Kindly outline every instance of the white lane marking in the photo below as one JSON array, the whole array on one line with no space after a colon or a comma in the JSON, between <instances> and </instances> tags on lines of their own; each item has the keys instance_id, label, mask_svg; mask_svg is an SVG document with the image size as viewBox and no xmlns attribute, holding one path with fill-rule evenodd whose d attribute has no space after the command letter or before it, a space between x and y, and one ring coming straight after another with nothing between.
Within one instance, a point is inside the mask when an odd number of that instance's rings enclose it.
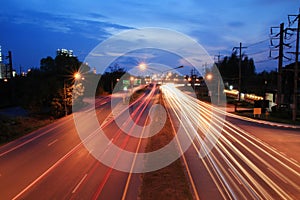
<instances>
[{"instance_id":1,"label":"white lane marking","mask_svg":"<svg viewBox=\"0 0 300 200\"><path fill-rule=\"evenodd\" d=\"M58 141L58 139L55 139L55 140L48 144L48 148L49 147Z\"/></svg>"},{"instance_id":2,"label":"white lane marking","mask_svg":"<svg viewBox=\"0 0 300 200\"><path fill-rule=\"evenodd\" d=\"M62 157L50 167L43 173L37 178L26 187L13 198L13 200L17 199L22 195L34 185L44 177L52 170L56 167L71 155L83 144L81 143L78 144L66 154Z\"/></svg>"},{"instance_id":3,"label":"white lane marking","mask_svg":"<svg viewBox=\"0 0 300 200\"><path fill-rule=\"evenodd\" d=\"M72 193L74 194L80 186L82 183L86 178L88 174L85 174L83 177L73 190Z\"/></svg>"}]
</instances>

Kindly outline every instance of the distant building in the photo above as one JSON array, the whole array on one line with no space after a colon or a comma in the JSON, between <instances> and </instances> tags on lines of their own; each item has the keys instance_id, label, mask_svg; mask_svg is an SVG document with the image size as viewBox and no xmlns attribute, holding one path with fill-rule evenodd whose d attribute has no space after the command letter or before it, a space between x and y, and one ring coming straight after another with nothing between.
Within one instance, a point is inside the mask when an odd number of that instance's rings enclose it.
<instances>
[{"instance_id":1,"label":"distant building","mask_svg":"<svg viewBox=\"0 0 300 200\"><path fill-rule=\"evenodd\" d=\"M0 47L0 63L2 63L2 55L1 44Z\"/></svg>"},{"instance_id":2,"label":"distant building","mask_svg":"<svg viewBox=\"0 0 300 200\"><path fill-rule=\"evenodd\" d=\"M12 73L10 73L9 66L8 64L0 63L0 79L9 79L12 77L10 76L15 77L16 75L16 71L14 70L12 70Z\"/></svg>"},{"instance_id":3,"label":"distant building","mask_svg":"<svg viewBox=\"0 0 300 200\"><path fill-rule=\"evenodd\" d=\"M57 56L61 55L69 57L75 57L73 53L73 50L62 49L58 49L56 52Z\"/></svg>"},{"instance_id":4,"label":"distant building","mask_svg":"<svg viewBox=\"0 0 300 200\"><path fill-rule=\"evenodd\" d=\"M0 79L4 79L7 78L8 74L8 72L6 68L7 68L6 65L0 62Z\"/></svg>"},{"instance_id":5,"label":"distant building","mask_svg":"<svg viewBox=\"0 0 300 200\"><path fill-rule=\"evenodd\" d=\"M8 56L6 57L8 60L9 61L8 64L3 63L3 59L1 45L0 48L0 79L6 79L6 80L16 76L16 72L13 70L12 65L12 52L10 51L8 51Z\"/></svg>"},{"instance_id":6,"label":"distant building","mask_svg":"<svg viewBox=\"0 0 300 200\"><path fill-rule=\"evenodd\" d=\"M8 78L8 73L9 75L7 68L6 63L5 65L2 61L2 55L1 44L0 46L0 79L3 79Z\"/></svg>"}]
</instances>

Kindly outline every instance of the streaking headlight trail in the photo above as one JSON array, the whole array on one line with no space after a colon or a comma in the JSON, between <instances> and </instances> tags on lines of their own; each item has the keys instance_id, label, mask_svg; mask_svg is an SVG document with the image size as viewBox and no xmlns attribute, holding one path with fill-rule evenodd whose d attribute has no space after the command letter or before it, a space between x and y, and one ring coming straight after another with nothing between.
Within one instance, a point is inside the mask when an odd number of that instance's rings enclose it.
<instances>
[{"instance_id":1,"label":"streaking headlight trail","mask_svg":"<svg viewBox=\"0 0 300 200\"><path fill-rule=\"evenodd\" d=\"M131 60L140 61L144 58L147 63L151 63L152 70L160 72L173 69L175 64L179 67L183 63L196 70L200 74L204 75L206 67L214 67L214 62L204 48L195 40L181 33L167 29L155 28L144 28L125 31L113 36L99 44L97 47L92 50L85 60L91 66L95 67L101 75L112 65L117 61ZM87 115L87 110L79 105L73 104L74 118L78 134L85 146L94 157L104 164L117 170L128 172L142 173L157 170L167 166L180 157L181 155L176 147L177 143L175 138L166 146L153 152L139 153L130 152L114 144L104 133L101 126L98 122L94 108L95 103L92 99ZM197 119L203 115L208 115L213 122L216 115L224 119L225 115L215 112L213 108L207 113L201 113L193 112L193 108L186 107L186 105L191 100L185 99L173 90L166 91L163 85L162 90L179 109L183 110L178 114L181 124L178 129L176 135L181 141L183 152L187 150L191 144L194 137L201 142L207 143L207 148L201 150L200 156L205 157L210 151L218 139L218 133L222 128L222 119L218 127L211 126ZM165 109L160 105L156 104L152 106L149 116L149 124L143 125L136 124L128 111L130 107L129 102L124 102L116 90L112 95L111 106L113 117L120 130L131 137L139 138L140 137L144 138L153 136L163 127L160 123L166 121L163 118L159 123L151 119L151 115L156 113L163 117L167 117ZM212 94L217 93L217 80L222 80L217 69L212 71L216 81L211 81L206 85ZM217 102L225 105L226 100L225 96L222 92L217 100L215 95L211 98L213 106ZM90 91L96 91L99 80L85 80L90 82ZM121 78L119 82L127 79L128 75L142 72L136 72L133 67ZM102 156L105 155L118 155L123 160L116 163L112 161L111 156ZM204 133L203 142L196 132L199 128ZM119 118L118 115L122 109L124 116L127 112L127 117ZM122 126L125 122L131 125L126 128ZM129 163L131 163L134 158L135 162L133 169ZM161 59L168 54L168 59ZM152 164L145 165L146 160ZM148 127L158 127L155 129ZM181 97L182 101L178 101Z\"/></svg>"}]
</instances>

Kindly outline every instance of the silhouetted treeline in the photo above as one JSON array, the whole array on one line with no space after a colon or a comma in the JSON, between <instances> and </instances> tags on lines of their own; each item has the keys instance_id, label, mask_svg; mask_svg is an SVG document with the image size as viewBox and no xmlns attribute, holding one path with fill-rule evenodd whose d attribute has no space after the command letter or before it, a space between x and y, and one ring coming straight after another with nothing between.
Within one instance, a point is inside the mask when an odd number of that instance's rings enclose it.
<instances>
[{"instance_id":1,"label":"silhouetted treeline","mask_svg":"<svg viewBox=\"0 0 300 200\"><path fill-rule=\"evenodd\" d=\"M83 96L93 96L106 93L111 93L118 80L125 74L125 69L115 65L102 75L96 74L90 71L90 67L86 64L79 61L77 57L63 54L60 54L53 58L49 56L40 60L40 69L32 69L25 77L21 76L8 80L8 82L2 82L0 86L3 93L2 104L1 106L21 106L34 113L45 113L57 118L63 116L72 112L72 101L77 101L77 103L83 103ZM79 72L81 76L75 86L75 80L74 73ZM92 86L98 83L96 90Z\"/></svg>"},{"instance_id":2,"label":"silhouetted treeline","mask_svg":"<svg viewBox=\"0 0 300 200\"><path fill-rule=\"evenodd\" d=\"M227 57L227 56L219 63L217 63L218 68L224 82L234 86L236 88L238 88L239 76L239 62L240 58L235 51L231 56ZM254 62L252 58L249 59L247 56L242 56L241 67L241 92L245 92L250 89L250 84L255 78L257 74L256 73Z\"/></svg>"},{"instance_id":3,"label":"silhouetted treeline","mask_svg":"<svg viewBox=\"0 0 300 200\"><path fill-rule=\"evenodd\" d=\"M273 71L267 72L268 71L263 71L259 73L256 72L256 68L253 59L243 55L241 62L241 91L244 93L252 93L263 96L266 91L272 91L274 92L277 88L277 72ZM225 87L233 84L234 88L238 88L239 80L239 63L240 57L234 52L231 56L227 56L219 63L217 63L217 66L224 82Z\"/></svg>"},{"instance_id":4,"label":"silhouetted treeline","mask_svg":"<svg viewBox=\"0 0 300 200\"><path fill-rule=\"evenodd\" d=\"M78 71L81 66L81 73L85 73L90 70L89 66L85 65L81 62L76 57L60 54L62 55L57 55L54 59L50 56L41 59L40 64L40 69L34 69L29 72L26 77L22 78L22 82L19 86L20 91L18 93L21 100L19 104L28 109L34 112L48 112L55 117L59 117L71 112L72 102L72 94L74 79L74 73L78 72Z\"/></svg>"}]
</instances>

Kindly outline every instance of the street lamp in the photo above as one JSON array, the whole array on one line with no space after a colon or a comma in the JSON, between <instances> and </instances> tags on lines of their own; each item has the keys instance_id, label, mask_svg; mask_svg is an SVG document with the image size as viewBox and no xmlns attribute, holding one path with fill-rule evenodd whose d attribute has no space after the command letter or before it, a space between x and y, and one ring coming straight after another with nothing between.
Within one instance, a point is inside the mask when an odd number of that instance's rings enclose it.
<instances>
[{"instance_id":1,"label":"street lamp","mask_svg":"<svg viewBox=\"0 0 300 200\"><path fill-rule=\"evenodd\" d=\"M180 65L182 66L180 66L173 68L167 70L161 71L162 74L166 72L168 72L176 69L183 68L185 66ZM163 80L162 78L162 82L163 84ZM170 72L170 73L171 73L172 72Z\"/></svg>"},{"instance_id":2,"label":"street lamp","mask_svg":"<svg viewBox=\"0 0 300 200\"><path fill-rule=\"evenodd\" d=\"M65 78L64 80L64 104L65 116L69 115L68 114L67 105L67 86ZM80 72L76 72L73 74L73 78L76 80L82 80L84 79L81 74Z\"/></svg>"},{"instance_id":3,"label":"street lamp","mask_svg":"<svg viewBox=\"0 0 300 200\"><path fill-rule=\"evenodd\" d=\"M206 75L206 79L208 80L212 80L213 77L212 74L211 75L210 73Z\"/></svg>"},{"instance_id":4,"label":"street lamp","mask_svg":"<svg viewBox=\"0 0 300 200\"><path fill-rule=\"evenodd\" d=\"M74 73L74 76L75 80L80 80L81 78L81 74L79 72L75 72L77 73Z\"/></svg>"},{"instance_id":5,"label":"street lamp","mask_svg":"<svg viewBox=\"0 0 300 200\"><path fill-rule=\"evenodd\" d=\"M141 71L143 71L147 69L147 65L144 63L140 63L138 66Z\"/></svg>"},{"instance_id":6,"label":"street lamp","mask_svg":"<svg viewBox=\"0 0 300 200\"><path fill-rule=\"evenodd\" d=\"M163 73L171 71L177 69L182 68L185 66L181 66L183 65L173 68L162 71L156 69L152 67L146 66L148 65L144 63L140 63L138 66L141 71L146 71L144 70L149 69L154 71L158 71L159 73Z\"/></svg>"},{"instance_id":7,"label":"street lamp","mask_svg":"<svg viewBox=\"0 0 300 200\"><path fill-rule=\"evenodd\" d=\"M185 67L181 65L182 66L180 66L166 70L161 72L162 73L166 72L177 69Z\"/></svg>"},{"instance_id":8,"label":"street lamp","mask_svg":"<svg viewBox=\"0 0 300 200\"><path fill-rule=\"evenodd\" d=\"M219 106L220 100L220 77L218 77L217 93L218 96L217 97L217 103ZM206 79L210 81L213 79L213 75L210 73L209 72L206 76Z\"/></svg>"}]
</instances>

